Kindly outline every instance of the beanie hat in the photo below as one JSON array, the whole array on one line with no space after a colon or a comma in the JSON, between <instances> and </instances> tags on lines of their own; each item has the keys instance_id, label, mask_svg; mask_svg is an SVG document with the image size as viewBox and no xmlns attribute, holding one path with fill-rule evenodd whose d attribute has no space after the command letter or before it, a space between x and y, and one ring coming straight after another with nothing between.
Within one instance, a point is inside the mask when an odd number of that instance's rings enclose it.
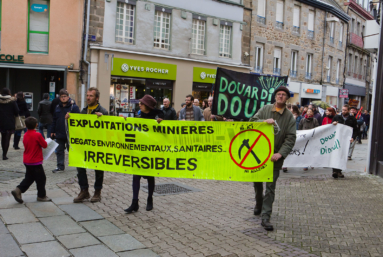
<instances>
[{"instance_id":1,"label":"beanie hat","mask_svg":"<svg viewBox=\"0 0 383 257\"><path fill-rule=\"evenodd\" d=\"M277 88L274 92L275 96L276 95L278 91L284 91L287 95L288 100L290 97L290 92L288 88L284 86L281 86Z\"/></svg>"},{"instance_id":2,"label":"beanie hat","mask_svg":"<svg viewBox=\"0 0 383 257\"><path fill-rule=\"evenodd\" d=\"M153 97L149 95L145 95L142 99L138 100L149 108L151 109L155 109L157 102Z\"/></svg>"}]
</instances>

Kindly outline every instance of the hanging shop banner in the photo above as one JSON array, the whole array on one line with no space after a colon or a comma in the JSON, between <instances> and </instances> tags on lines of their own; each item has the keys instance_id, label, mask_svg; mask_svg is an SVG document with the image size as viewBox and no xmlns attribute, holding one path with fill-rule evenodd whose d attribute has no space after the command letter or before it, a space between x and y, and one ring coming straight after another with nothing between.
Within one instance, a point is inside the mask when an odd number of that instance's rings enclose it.
<instances>
[{"instance_id":1,"label":"hanging shop banner","mask_svg":"<svg viewBox=\"0 0 383 257\"><path fill-rule=\"evenodd\" d=\"M327 167L339 169L346 169L347 163L348 153L352 136L352 128L341 124L334 125L330 124L330 125L321 126L314 129L297 131L297 137L295 145L293 149L285 160L283 167Z\"/></svg>"},{"instance_id":2,"label":"hanging shop banner","mask_svg":"<svg viewBox=\"0 0 383 257\"><path fill-rule=\"evenodd\" d=\"M288 77L266 76L237 72L221 68L217 68L217 73L214 90L214 96L212 114L219 115L237 120L247 120L253 116L263 105L274 103L274 90L280 86L286 86L287 84Z\"/></svg>"},{"instance_id":3,"label":"hanging shop banner","mask_svg":"<svg viewBox=\"0 0 383 257\"><path fill-rule=\"evenodd\" d=\"M162 121L159 125L156 120L102 116L98 118L96 115L71 114L68 123L70 139L69 166L148 176L219 180L251 182L271 182L273 178L273 164L270 160L274 152L274 136L272 126L266 123L228 122Z\"/></svg>"},{"instance_id":4,"label":"hanging shop banner","mask_svg":"<svg viewBox=\"0 0 383 257\"><path fill-rule=\"evenodd\" d=\"M121 76L133 77L148 78L160 79L171 80L176 80L177 70L177 65L170 64L164 63L151 62L138 60L118 58L113 58L113 67L110 75Z\"/></svg>"}]
</instances>

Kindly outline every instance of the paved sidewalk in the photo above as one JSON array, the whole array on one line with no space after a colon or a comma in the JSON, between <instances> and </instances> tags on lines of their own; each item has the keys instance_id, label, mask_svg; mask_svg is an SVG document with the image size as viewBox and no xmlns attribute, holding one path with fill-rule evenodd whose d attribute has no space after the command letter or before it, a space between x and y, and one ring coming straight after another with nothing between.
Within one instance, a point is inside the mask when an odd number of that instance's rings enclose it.
<instances>
[{"instance_id":1,"label":"paved sidewalk","mask_svg":"<svg viewBox=\"0 0 383 257\"><path fill-rule=\"evenodd\" d=\"M141 180L140 207L139 212L128 215L122 210L130 205L132 196L132 175L106 172L101 202L93 204L89 202L78 205L69 204L72 198L61 197L70 207L81 208L88 207L104 218L104 222L108 222L140 242L149 250L161 256L205 256L214 257L227 256L231 257L244 256L383 256L382 238L383 224L382 209L383 179L365 174L367 147L367 140L361 145L357 144L352 161L348 161L348 169L344 171L346 178L336 180L331 177L332 170L324 168L305 171L301 169L289 169L288 173L282 172L277 184L276 198L272 218L275 230L267 233L260 225L260 217L253 215L254 199L254 191L251 183L245 183L220 181L156 178L156 185L171 183L200 190L178 194L154 195L154 210L150 212L145 211L147 193L145 192L146 180ZM68 168L69 173L53 174L47 168L48 183L53 192L59 191L58 186L73 198L79 190L74 168ZM55 206L65 213L61 216L69 218L99 242L101 246L114 251L94 228L92 221L88 221L88 226L77 220L55 199ZM0 175L0 193L14 188L21 179L15 177L13 170L23 165L16 164L10 169L0 161L0 169L13 175L4 175L7 184L3 184ZM58 241L62 247L71 254L73 250L67 247L54 235L43 218L35 216L44 228L50 230L54 239L48 242ZM54 168L56 161L52 158L43 165ZM88 171L90 185L94 182L94 171ZM82 254L87 246L80 246L76 254ZM17 246L21 246L22 250L27 249L17 240ZM21 209L32 210L28 204ZM10 228L12 238L17 238ZM17 153L14 153L13 160L17 160Z\"/></svg>"},{"instance_id":2,"label":"paved sidewalk","mask_svg":"<svg viewBox=\"0 0 383 257\"><path fill-rule=\"evenodd\" d=\"M158 256L156 254L134 238L117 227L84 204L73 204L73 198L68 196L64 191L60 189L50 190L46 193L53 199L53 202L36 202L36 191L30 191L23 195L24 204L19 204L11 197L0 197L0 215L2 222L0 222L0 257L18 256L41 257L64 257L68 256L81 257L118 257L135 256L150 257Z\"/></svg>"}]
</instances>

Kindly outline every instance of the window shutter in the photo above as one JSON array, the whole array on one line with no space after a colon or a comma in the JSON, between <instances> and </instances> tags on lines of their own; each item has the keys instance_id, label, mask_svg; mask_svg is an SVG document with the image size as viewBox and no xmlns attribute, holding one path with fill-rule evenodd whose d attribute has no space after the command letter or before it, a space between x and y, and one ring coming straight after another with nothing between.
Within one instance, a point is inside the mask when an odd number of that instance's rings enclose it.
<instances>
[{"instance_id":1,"label":"window shutter","mask_svg":"<svg viewBox=\"0 0 383 257\"><path fill-rule=\"evenodd\" d=\"M330 37L334 37L334 29L335 25L334 22L331 22L330 27Z\"/></svg>"},{"instance_id":2,"label":"window shutter","mask_svg":"<svg viewBox=\"0 0 383 257\"><path fill-rule=\"evenodd\" d=\"M282 22L283 24L283 12L284 2L280 0L277 1L276 16L276 21L278 22Z\"/></svg>"},{"instance_id":3,"label":"window shutter","mask_svg":"<svg viewBox=\"0 0 383 257\"><path fill-rule=\"evenodd\" d=\"M276 47L274 50L274 57L277 58L281 58L281 49Z\"/></svg>"},{"instance_id":4,"label":"window shutter","mask_svg":"<svg viewBox=\"0 0 383 257\"><path fill-rule=\"evenodd\" d=\"M310 31L314 31L314 11L309 11L308 27L309 32Z\"/></svg>"},{"instance_id":5,"label":"window shutter","mask_svg":"<svg viewBox=\"0 0 383 257\"><path fill-rule=\"evenodd\" d=\"M258 0L258 16L266 17L265 16L265 0Z\"/></svg>"},{"instance_id":6,"label":"window shutter","mask_svg":"<svg viewBox=\"0 0 383 257\"><path fill-rule=\"evenodd\" d=\"M343 24L341 24L340 28L340 32L339 41L342 42L343 40Z\"/></svg>"},{"instance_id":7,"label":"window shutter","mask_svg":"<svg viewBox=\"0 0 383 257\"><path fill-rule=\"evenodd\" d=\"M293 26L298 27L300 27L300 7L296 6L294 6L294 13L293 22Z\"/></svg>"}]
</instances>

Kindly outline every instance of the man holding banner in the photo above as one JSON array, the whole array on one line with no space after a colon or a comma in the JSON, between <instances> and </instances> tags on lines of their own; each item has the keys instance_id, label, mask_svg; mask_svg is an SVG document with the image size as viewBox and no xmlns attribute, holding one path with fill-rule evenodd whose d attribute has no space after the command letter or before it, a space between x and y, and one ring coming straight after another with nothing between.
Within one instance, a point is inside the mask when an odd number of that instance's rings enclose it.
<instances>
[{"instance_id":1,"label":"man holding banner","mask_svg":"<svg viewBox=\"0 0 383 257\"><path fill-rule=\"evenodd\" d=\"M288 88L281 86L274 91L276 103L266 105L259 110L249 121L256 122L261 122L263 121L268 123L274 125L275 138L274 145L274 154L271 158L271 161L274 162L274 169L273 182L266 182L266 191L263 197L263 182L254 182L256 204L254 210L254 215L262 215L262 221L261 225L267 230L269 231L273 230L273 226L270 222L270 218L272 211L272 207L275 197L275 193L276 183L285 158L287 157L293 148L296 140L296 123L293 115L286 107L286 103L290 96Z\"/></svg>"}]
</instances>

